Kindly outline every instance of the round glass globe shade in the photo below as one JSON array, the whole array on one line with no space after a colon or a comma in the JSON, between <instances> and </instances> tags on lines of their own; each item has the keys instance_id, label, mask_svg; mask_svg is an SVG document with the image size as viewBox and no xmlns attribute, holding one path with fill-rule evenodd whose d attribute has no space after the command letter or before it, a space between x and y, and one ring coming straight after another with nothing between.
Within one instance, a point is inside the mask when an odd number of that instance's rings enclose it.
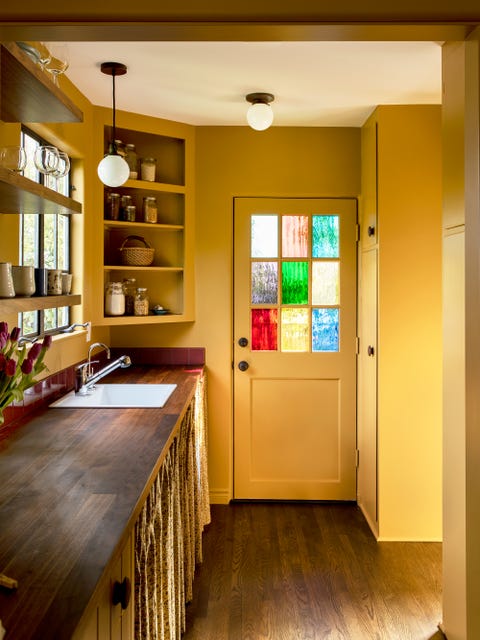
<instances>
[{"instance_id":1,"label":"round glass globe shade","mask_svg":"<svg viewBox=\"0 0 480 640\"><path fill-rule=\"evenodd\" d=\"M122 156L118 155L106 155L100 162L97 169L97 172L101 182L107 186L114 187L120 186L126 182L129 177L130 171L129 166Z\"/></svg>"},{"instance_id":2,"label":"round glass globe shade","mask_svg":"<svg viewBox=\"0 0 480 640\"><path fill-rule=\"evenodd\" d=\"M253 129L261 131L267 129L273 123L273 110L269 104L259 102L251 105L247 111L247 122Z\"/></svg>"}]
</instances>

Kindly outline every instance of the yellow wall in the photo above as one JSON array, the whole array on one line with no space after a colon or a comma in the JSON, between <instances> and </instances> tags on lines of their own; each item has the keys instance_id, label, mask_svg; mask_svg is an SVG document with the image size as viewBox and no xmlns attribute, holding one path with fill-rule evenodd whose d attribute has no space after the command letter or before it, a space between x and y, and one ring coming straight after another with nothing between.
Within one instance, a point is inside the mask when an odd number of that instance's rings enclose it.
<instances>
[{"instance_id":1,"label":"yellow wall","mask_svg":"<svg viewBox=\"0 0 480 640\"><path fill-rule=\"evenodd\" d=\"M140 332L133 328L111 329L112 343L120 345L149 345L206 346L208 373L210 482L213 500L225 501L231 498L232 470L232 368L232 229L234 196L357 196L360 188L360 129L273 128L261 133L242 127L208 127L196 129L196 239L195 243L196 321L193 325L144 326Z\"/></svg>"},{"instance_id":2,"label":"yellow wall","mask_svg":"<svg viewBox=\"0 0 480 640\"><path fill-rule=\"evenodd\" d=\"M441 539L442 435L442 312L441 281L442 256L441 147L441 110L439 106L382 106L377 109L378 135L378 231L379 250L378 387L379 534L381 539Z\"/></svg>"}]
</instances>

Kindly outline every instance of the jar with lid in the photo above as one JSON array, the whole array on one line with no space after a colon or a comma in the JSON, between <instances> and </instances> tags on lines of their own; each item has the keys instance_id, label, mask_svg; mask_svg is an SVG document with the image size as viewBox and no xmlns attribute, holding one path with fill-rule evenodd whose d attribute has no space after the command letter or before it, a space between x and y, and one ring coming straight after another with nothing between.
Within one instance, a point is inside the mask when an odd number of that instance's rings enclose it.
<instances>
[{"instance_id":1,"label":"jar with lid","mask_svg":"<svg viewBox=\"0 0 480 640\"><path fill-rule=\"evenodd\" d=\"M136 218L136 206L134 205L129 205L125 207L125 208L123 216L123 220L131 222L135 222Z\"/></svg>"},{"instance_id":2,"label":"jar with lid","mask_svg":"<svg viewBox=\"0 0 480 640\"><path fill-rule=\"evenodd\" d=\"M146 288L137 288L134 303L134 316L147 316L149 311L149 301Z\"/></svg>"},{"instance_id":3,"label":"jar with lid","mask_svg":"<svg viewBox=\"0 0 480 640\"><path fill-rule=\"evenodd\" d=\"M123 286L125 298L125 315L134 316L134 303L136 292L136 278L125 278L123 281Z\"/></svg>"},{"instance_id":4,"label":"jar with lid","mask_svg":"<svg viewBox=\"0 0 480 640\"><path fill-rule=\"evenodd\" d=\"M141 160L141 179L146 181L155 182L156 164L156 159L151 157L146 157Z\"/></svg>"},{"instance_id":5,"label":"jar with lid","mask_svg":"<svg viewBox=\"0 0 480 640\"><path fill-rule=\"evenodd\" d=\"M121 197L120 212L120 216L121 220L126 220L126 210L128 206L132 206L133 205L132 196L128 195L122 195Z\"/></svg>"},{"instance_id":6,"label":"jar with lid","mask_svg":"<svg viewBox=\"0 0 480 640\"><path fill-rule=\"evenodd\" d=\"M115 144L118 155L119 155L124 158L126 154L125 147L124 143L120 140L116 139L118 140L114 140L114 144Z\"/></svg>"},{"instance_id":7,"label":"jar with lid","mask_svg":"<svg viewBox=\"0 0 480 640\"><path fill-rule=\"evenodd\" d=\"M156 197L148 196L143 198L143 218L144 222L149 223L153 223L153 224L157 223L158 212L157 208L157 204Z\"/></svg>"},{"instance_id":8,"label":"jar with lid","mask_svg":"<svg viewBox=\"0 0 480 640\"><path fill-rule=\"evenodd\" d=\"M131 143L127 143L125 146L125 159L129 167L130 171L129 178L132 179L137 179L138 175L137 166L137 155L135 145Z\"/></svg>"},{"instance_id":9,"label":"jar with lid","mask_svg":"<svg viewBox=\"0 0 480 640\"><path fill-rule=\"evenodd\" d=\"M111 220L118 220L120 215L120 194L116 193L108 192L106 198L105 218Z\"/></svg>"},{"instance_id":10,"label":"jar with lid","mask_svg":"<svg viewBox=\"0 0 480 640\"><path fill-rule=\"evenodd\" d=\"M105 315L110 316L122 316L125 312L125 296L122 282L110 282L107 286L105 296Z\"/></svg>"}]
</instances>

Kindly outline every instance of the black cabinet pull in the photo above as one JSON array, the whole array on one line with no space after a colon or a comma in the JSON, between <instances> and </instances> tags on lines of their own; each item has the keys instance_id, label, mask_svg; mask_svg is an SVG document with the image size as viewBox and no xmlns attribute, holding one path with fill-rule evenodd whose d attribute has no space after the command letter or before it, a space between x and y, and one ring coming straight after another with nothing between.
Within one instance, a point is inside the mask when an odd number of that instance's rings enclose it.
<instances>
[{"instance_id":1,"label":"black cabinet pull","mask_svg":"<svg viewBox=\"0 0 480 640\"><path fill-rule=\"evenodd\" d=\"M131 580L126 576L122 582L115 581L113 585L112 597L112 601L113 605L121 604L122 611L128 608L131 596Z\"/></svg>"},{"instance_id":2,"label":"black cabinet pull","mask_svg":"<svg viewBox=\"0 0 480 640\"><path fill-rule=\"evenodd\" d=\"M369 345L367 350L368 356L374 356L375 351L373 346Z\"/></svg>"}]
</instances>

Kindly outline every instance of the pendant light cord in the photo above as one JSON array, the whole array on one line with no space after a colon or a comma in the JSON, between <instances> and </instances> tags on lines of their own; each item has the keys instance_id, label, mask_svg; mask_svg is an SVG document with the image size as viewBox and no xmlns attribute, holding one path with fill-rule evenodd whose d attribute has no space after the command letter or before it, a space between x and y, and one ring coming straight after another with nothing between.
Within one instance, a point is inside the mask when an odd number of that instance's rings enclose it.
<instances>
[{"instance_id":1,"label":"pendant light cord","mask_svg":"<svg viewBox=\"0 0 480 640\"><path fill-rule=\"evenodd\" d=\"M116 107L115 84L115 68L112 71L112 105L113 109L112 120L112 150L115 155L119 152L117 151L116 138Z\"/></svg>"}]
</instances>

